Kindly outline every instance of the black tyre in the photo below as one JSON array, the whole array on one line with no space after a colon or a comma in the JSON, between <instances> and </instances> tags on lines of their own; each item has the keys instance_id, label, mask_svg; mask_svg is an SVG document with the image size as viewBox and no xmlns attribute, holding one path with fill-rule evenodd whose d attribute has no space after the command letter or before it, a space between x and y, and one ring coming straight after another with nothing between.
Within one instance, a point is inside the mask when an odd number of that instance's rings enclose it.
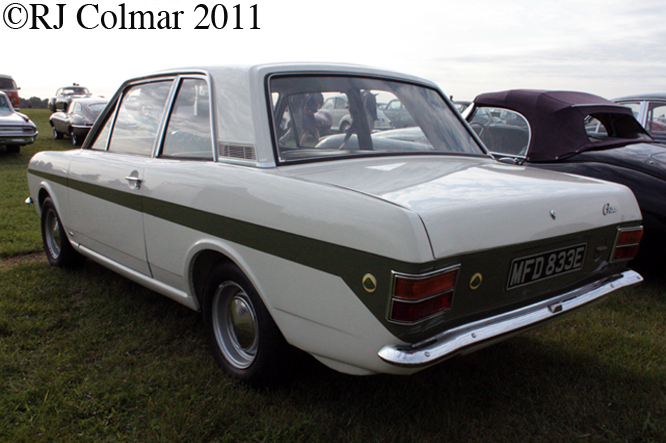
<instances>
[{"instance_id":1,"label":"black tyre","mask_svg":"<svg viewBox=\"0 0 666 443\"><path fill-rule=\"evenodd\" d=\"M82 141L80 137L72 130L71 130L70 134L73 146L79 146L81 141Z\"/></svg>"},{"instance_id":2,"label":"black tyre","mask_svg":"<svg viewBox=\"0 0 666 443\"><path fill-rule=\"evenodd\" d=\"M68 240L65 228L62 224L55 208L55 206L50 198L46 198L42 204L41 217L41 224L43 243L44 249L49 263L53 266L67 268L74 267L81 264L83 257L76 252Z\"/></svg>"},{"instance_id":3,"label":"black tyre","mask_svg":"<svg viewBox=\"0 0 666 443\"><path fill-rule=\"evenodd\" d=\"M342 122L340 126L340 132L346 134L351 126L350 123L345 121L346 122Z\"/></svg>"},{"instance_id":4,"label":"black tyre","mask_svg":"<svg viewBox=\"0 0 666 443\"><path fill-rule=\"evenodd\" d=\"M6 148L7 152L10 153L19 153L20 151L20 145L15 145L15 144L13 145L7 145Z\"/></svg>"},{"instance_id":5,"label":"black tyre","mask_svg":"<svg viewBox=\"0 0 666 443\"><path fill-rule=\"evenodd\" d=\"M55 139L61 139L63 138L63 134L57 130L55 126L52 127L53 131L53 134Z\"/></svg>"},{"instance_id":6,"label":"black tyre","mask_svg":"<svg viewBox=\"0 0 666 443\"><path fill-rule=\"evenodd\" d=\"M254 287L240 269L231 263L221 262L212 270L205 287L203 306L204 323L207 337L211 351L218 365L226 372L243 381L256 386L266 386L281 380L287 375L288 367L293 361L292 356L295 350L289 346L276 325Z\"/></svg>"}]
</instances>

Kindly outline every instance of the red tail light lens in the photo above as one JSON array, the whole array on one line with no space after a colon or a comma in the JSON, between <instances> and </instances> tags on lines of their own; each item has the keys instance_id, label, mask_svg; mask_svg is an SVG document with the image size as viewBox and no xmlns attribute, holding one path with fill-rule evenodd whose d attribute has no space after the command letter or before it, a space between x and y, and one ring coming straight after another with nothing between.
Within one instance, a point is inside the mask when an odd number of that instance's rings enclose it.
<instances>
[{"instance_id":1,"label":"red tail light lens","mask_svg":"<svg viewBox=\"0 0 666 443\"><path fill-rule=\"evenodd\" d=\"M393 302L391 319L395 321L412 323L413 322L430 317L435 314L448 310L451 306L454 293L450 292L416 303L407 303L396 300Z\"/></svg>"},{"instance_id":2,"label":"red tail light lens","mask_svg":"<svg viewBox=\"0 0 666 443\"><path fill-rule=\"evenodd\" d=\"M420 276L412 276L396 274L394 278L394 287L389 319L393 321L407 323L414 323L445 311L451 308L452 304L455 285L459 267L454 267L432 274Z\"/></svg>"},{"instance_id":3,"label":"red tail light lens","mask_svg":"<svg viewBox=\"0 0 666 443\"><path fill-rule=\"evenodd\" d=\"M412 300L418 300L450 290L454 287L457 274L457 268L456 270L433 276L424 278L411 278L403 276L396 276L395 281L394 297Z\"/></svg>"},{"instance_id":4,"label":"red tail light lens","mask_svg":"<svg viewBox=\"0 0 666 443\"><path fill-rule=\"evenodd\" d=\"M613 254L612 261L629 260L635 258L639 249L639 242L641 241L643 234L643 226L638 226L640 227L619 228Z\"/></svg>"}]
</instances>

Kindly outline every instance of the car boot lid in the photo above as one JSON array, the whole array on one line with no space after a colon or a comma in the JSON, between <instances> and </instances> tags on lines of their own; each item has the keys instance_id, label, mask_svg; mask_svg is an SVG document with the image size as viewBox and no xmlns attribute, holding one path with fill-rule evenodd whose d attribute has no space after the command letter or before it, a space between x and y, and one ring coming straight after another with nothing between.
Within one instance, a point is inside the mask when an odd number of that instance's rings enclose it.
<instances>
[{"instance_id":1,"label":"car boot lid","mask_svg":"<svg viewBox=\"0 0 666 443\"><path fill-rule=\"evenodd\" d=\"M476 157L428 156L424 157L404 157L337 162L328 162L282 168L282 172L302 179L334 185L366 194L417 213L425 225L435 257L440 258L450 256L460 251L474 251L564 235L605 226L641 220L640 210L631 191L624 186L599 180L525 167L502 164L492 160Z\"/></svg>"}]
</instances>

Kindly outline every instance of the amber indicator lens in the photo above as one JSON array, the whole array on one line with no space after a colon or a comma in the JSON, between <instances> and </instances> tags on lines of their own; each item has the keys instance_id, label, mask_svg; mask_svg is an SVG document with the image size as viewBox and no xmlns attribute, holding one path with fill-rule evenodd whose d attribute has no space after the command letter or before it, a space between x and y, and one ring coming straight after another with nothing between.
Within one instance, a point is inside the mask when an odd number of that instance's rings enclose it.
<instances>
[{"instance_id":1,"label":"amber indicator lens","mask_svg":"<svg viewBox=\"0 0 666 443\"><path fill-rule=\"evenodd\" d=\"M448 291L453 289L455 284L458 270L457 269L443 273L428 277L418 279L396 276L395 284L394 297L409 300L417 300L430 297L437 294Z\"/></svg>"}]
</instances>

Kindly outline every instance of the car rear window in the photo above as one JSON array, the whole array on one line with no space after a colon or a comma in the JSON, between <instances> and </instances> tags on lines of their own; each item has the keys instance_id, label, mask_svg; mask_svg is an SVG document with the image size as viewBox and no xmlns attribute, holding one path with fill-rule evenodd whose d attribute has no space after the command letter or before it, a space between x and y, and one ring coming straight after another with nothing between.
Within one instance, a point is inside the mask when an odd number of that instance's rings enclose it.
<instances>
[{"instance_id":1,"label":"car rear window","mask_svg":"<svg viewBox=\"0 0 666 443\"><path fill-rule=\"evenodd\" d=\"M588 115L585 119L585 130L591 142L600 142L621 139L632 139L630 140L641 139L650 140L650 138L633 116L627 114L613 113L594 113Z\"/></svg>"},{"instance_id":2,"label":"car rear window","mask_svg":"<svg viewBox=\"0 0 666 443\"><path fill-rule=\"evenodd\" d=\"M449 106L437 90L414 84L388 80L353 76L303 75L283 75L270 77L269 83L274 139L279 162L307 161L350 156L423 154L437 154L448 153L478 155L485 155L483 150L464 126L453 107ZM392 102L400 105L383 110L381 105Z\"/></svg>"}]
</instances>

